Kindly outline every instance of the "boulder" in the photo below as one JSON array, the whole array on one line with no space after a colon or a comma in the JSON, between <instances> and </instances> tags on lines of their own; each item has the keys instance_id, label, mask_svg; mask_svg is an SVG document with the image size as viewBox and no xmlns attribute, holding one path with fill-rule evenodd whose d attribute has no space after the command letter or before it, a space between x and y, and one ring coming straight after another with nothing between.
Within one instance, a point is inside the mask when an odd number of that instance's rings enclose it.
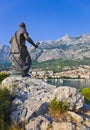
<instances>
[{"instance_id":1,"label":"boulder","mask_svg":"<svg viewBox=\"0 0 90 130\"><path fill-rule=\"evenodd\" d=\"M28 121L28 123L34 118L35 118L40 115L45 115L43 114L47 113L48 109L48 105L50 101L50 99L56 87L56 86L51 85L46 83L39 79L30 78L28 77L24 77L24 78L20 76L11 76L3 80L2 85L2 87L5 87L9 89L15 98L12 102L12 109L11 118L14 122L16 121L20 123L21 123L24 117L25 117L27 123Z\"/></svg>"},{"instance_id":2,"label":"boulder","mask_svg":"<svg viewBox=\"0 0 90 130\"><path fill-rule=\"evenodd\" d=\"M66 102L69 110L72 110L77 111L81 108L83 107L84 101L84 97L80 94L76 88L74 88L67 86L63 86L65 87L61 86L57 88L56 88L52 97L52 99L55 98L59 101Z\"/></svg>"}]
</instances>

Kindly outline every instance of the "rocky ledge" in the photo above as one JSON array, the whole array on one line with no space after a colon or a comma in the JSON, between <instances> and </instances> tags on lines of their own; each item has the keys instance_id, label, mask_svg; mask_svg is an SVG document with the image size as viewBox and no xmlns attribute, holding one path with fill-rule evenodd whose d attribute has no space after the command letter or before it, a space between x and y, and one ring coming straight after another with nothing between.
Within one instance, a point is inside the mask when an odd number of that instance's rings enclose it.
<instances>
[{"instance_id":1,"label":"rocky ledge","mask_svg":"<svg viewBox=\"0 0 90 130\"><path fill-rule=\"evenodd\" d=\"M5 87L9 89L12 94L13 92L14 97L15 97L13 101L12 100L11 115L11 120L15 123L17 122L21 124L25 129L26 130L90 130L90 106L85 104L84 101L84 97L78 92L76 88L74 88L67 86L61 86L57 88L55 86L48 84L45 82L39 79L35 79L27 77L21 78L23 77L17 76L12 76L3 80L2 85L3 89ZM48 114L48 106L50 102L51 98L52 99L55 98L60 101L66 101L68 106L68 111L62 116L61 116L59 120L54 119L53 117Z\"/></svg>"}]
</instances>

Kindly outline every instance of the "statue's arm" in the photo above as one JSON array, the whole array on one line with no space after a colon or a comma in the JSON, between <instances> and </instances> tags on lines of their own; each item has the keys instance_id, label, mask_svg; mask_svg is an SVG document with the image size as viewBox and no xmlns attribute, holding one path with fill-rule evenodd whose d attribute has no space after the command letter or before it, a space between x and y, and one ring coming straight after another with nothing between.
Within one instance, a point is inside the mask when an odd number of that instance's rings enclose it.
<instances>
[{"instance_id":1,"label":"statue's arm","mask_svg":"<svg viewBox=\"0 0 90 130\"><path fill-rule=\"evenodd\" d=\"M27 33L24 33L24 36L26 40L30 43L36 48L38 47L38 45L34 43L34 41L29 37Z\"/></svg>"}]
</instances>

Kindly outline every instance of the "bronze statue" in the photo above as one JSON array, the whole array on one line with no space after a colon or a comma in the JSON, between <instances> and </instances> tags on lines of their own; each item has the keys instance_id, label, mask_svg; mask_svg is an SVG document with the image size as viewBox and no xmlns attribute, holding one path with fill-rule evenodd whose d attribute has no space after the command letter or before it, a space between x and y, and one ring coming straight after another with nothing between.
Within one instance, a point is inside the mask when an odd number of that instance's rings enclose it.
<instances>
[{"instance_id":1,"label":"bronze statue","mask_svg":"<svg viewBox=\"0 0 90 130\"><path fill-rule=\"evenodd\" d=\"M23 77L28 75L28 72L31 66L31 58L28 51L26 46L25 43L27 41L30 43L36 48L38 47L38 45L34 43L34 42L29 36L28 32L27 32L25 23L22 22L19 26L19 28L11 38L10 40L11 48L10 52L11 52L12 67L13 73L11 73L16 75L19 74L23 76Z\"/></svg>"}]
</instances>

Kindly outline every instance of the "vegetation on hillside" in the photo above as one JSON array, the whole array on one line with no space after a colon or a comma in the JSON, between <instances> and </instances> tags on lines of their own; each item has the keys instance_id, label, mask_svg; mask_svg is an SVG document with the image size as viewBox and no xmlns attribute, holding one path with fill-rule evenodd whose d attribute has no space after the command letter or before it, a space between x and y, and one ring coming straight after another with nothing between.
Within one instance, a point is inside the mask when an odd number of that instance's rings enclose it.
<instances>
[{"instance_id":1,"label":"vegetation on hillside","mask_svg":"<svg viewBox=\"0 0 90 130\"><path fill-rule=\"evenodd\" d=\"M82 60L71 60L57 59L50 60L42 62L40 62L32 61L32 68L35 69L39 69L48 71L49 70L53 70L53 72L59 72L64 71L71 70L81 65L90 65L90 61L89 63L90 59L90 58L86 58Z\"/></svg>"}]
</instances>

